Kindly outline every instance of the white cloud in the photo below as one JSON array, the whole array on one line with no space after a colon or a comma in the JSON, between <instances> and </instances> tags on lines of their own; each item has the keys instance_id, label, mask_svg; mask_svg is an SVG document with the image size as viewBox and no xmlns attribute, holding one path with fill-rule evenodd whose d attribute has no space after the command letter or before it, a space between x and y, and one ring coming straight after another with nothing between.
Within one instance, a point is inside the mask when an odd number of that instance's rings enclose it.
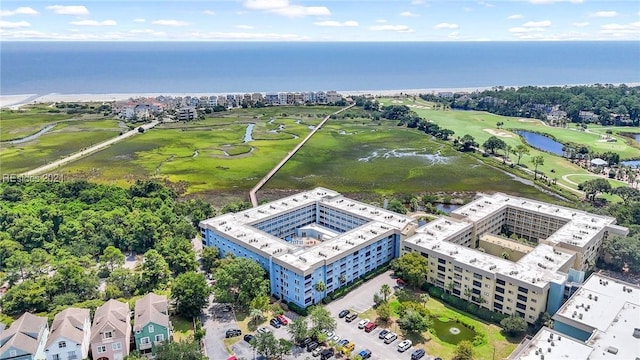
<instances>
[{"instance_id":1,"label":"white cloud","mask_svg":"<svg viewBox=\"0 0 640 360\"><path fill-rule=\"evenodd\" d=\"M551 21L547 20L542 20L544 21L529 21L522 25L523 27L532 28L538 28L547 27L551 26Z\"/></svg>"},{"instance_id":2,"label":"white cloud","mask_svg":"<svg viewBox=\"0 0 640 360\"><path fill-rule=\"evenodd\" d=\"M424 4L424 0L412 0L411 3L411 5L420 5Z\"/></svg>"},{"instance_id":3,"label":"white cloud","mask_svg":"<svg viewBox=\"0 0 640 360\"><path fill-rule=\"evenodd\" d=\"M8 21L0 21L0 28L17 28L28 27L32 25L29 22L25 21L12 22Z\"/></svg>"},{"instance_id":4,"label":"white cloud","mask_svg":"<svg viewBox=\"0 0 640 360\"><path fill-rule=\"evenodd\" d=\"M74 15L76 16L89 15L88 9L84 6L79 5L69 6L57 5L53 5L46 8L50 10L57 14L64 15Z\"/></svg>"},{"instance_id":5,"label":"white cloud","mask_svg":"<svg viewBox=\"0 0 640 360\"><path fill-rule=\"evenodd\" d=\"M469 7L465 7L464 6L463 11L468 12L474 11L473 10L473 9Z\"/></svg>"},{"instance_id":6,"label":"white cloud","mask_svg":"<svg viewBox=\"0 0 640 360\"><path fill-rule=\"evenodd\" d=\"M387 20L385 19L378 19L374 21L377 23L387 23Z\"/></svg>"},{"instance_id":7,"label":"white cloud","mask_svg":"<svg viewBox=\"0 0 640 360\"><path fill-rule=\"evenodd\" d=\"M373 31L392 31L404 33L409 33L414 31L406 25L393 25L387 24L389 25L378 25L370 27L369 29Z\"/></svg>"},{"instance_id":8,"label":"white cloud","mask_svg":"<svg viewBox=\"0 0 640 360\"><path fill-rule=\"evenodd\" d=\"M495 5L490 3L488 3L484 1L479 1L478 4L489 8L495 7Z\"/></svg>"},{"instance_id":9,"label":"white cloud","mask_svg":"<svg viewBox=\"0 0 640 360\"><path fill-rule=\"evenodd\" d=\"M514 27L509 29L509 32L519 34L524 33L539 32L543 32L547 30L545 28L535 27Z\"/></svg>"},{"instance_id":10,"label":"white cloud","mask_svg":"<svg viewBox=\"0 0 640 360\"><path fill-rule=\"evenodd\" d=\"M572 25L575 27L585 27L591 24L588 22L574 22Z\"/></svg>"},{"instance_id":11,"label":"white cloud","mask_svg":"<svg viewBox=\"0 0 640 360\"><path fill-rule=\"evenodd\" d=\"M249 25L236 25L235 28L242 29L244 29L249 30L254 28L253 26Z\"/></svg>"},{"instance_id":12,"label":"white cloud","mask_svg":"<svg viewBox=\"0 0 640 360\"><path fill-rule=\"evenodd\" d=\"M434 26L435 29L458 29L460 25L452 23L448 23L444 22L446 23L440 23Z\"/></svg>"},{"instance_id":13,"label":"white cloud","mask_svg":"<svg viewBox=\"0 0 640 360\"><path fill-rule=\"evenodd\" d=\"M155 36L160 37L164 37L168 34L166 32L151 30L153 29L134 29L129 31L129 33L134 34L143 34Z\"/></svg>"},{"instance_id":14,"label":"white cloud","mask_svg":"<svg viewBox=\"0 0 640 360\"><path fill-rule=\"evenodd\" d=\"M508 16L507 19L512 20L518 19L522 19L524 16L521 14L515 14Z\"/></svg>"},{"instance_id":15,"label":"white cloud","mask_svg":"<svg viewBox=\"0 0 640 360\"><path fill-rule=\"evenodd\" d=\"M291 5L288 0L246 0L244 3L245 8L253 10L261 10L293 18L309 16L328 16L332 14L326 6L311 6Z\"/></svg>"},{"instance_id":16,"label":"white cloud","mask_svg":"<svg viewBox=\"0 0 640 360\"><path fill-rule=\"evenodd\" d=\"M535 4L551 4L563 2L567 2L575 4L578 4L583 3L583 0L529 0L530 3Z\"/></svg>"},{"instance_id":17,"label":"white cloud","mask_svg":"<svg viewBox=\"0 0 640 360\"><path fill-rule=\"evenodd\" d=\"M215 13L217 12L210 10L204 10L202 13L206 15L212 16L217 14Z\"/></svg>"},{"instance_id":18,"label":"white cloud","mask_svg":"<svg viewBox=\"0 0 640 360\"><path fill-rule=\"evenodd\" d=\"M117 25L117 22L113 20L106 20L102 21L92 20L81 20L77 21L72 21L71 23L72 25L83 26L113 26Z\"/></svg>"},{"instance_id":19,"label":"white cloud","mask_svg":"<svg viewBox=\"0 0 640 360\"><path fill-rule=\"evenodd\" d=\"M146 21L146 19L142 18L137 18L133 20L135 22L142 23Z\"/></svg>"},{"instance_id":20,"label":"white cloud","mask_svg":"<svg viewBox=\"0 0 640 360\"><path fill-rule=\"evenodd\" d=\"M19 7L14 10L0 10L0 16L4 16L23 15L39 15L38 11L37 11L30 7Z\"/></svg>"},{"instance_id":21,"label":"white cloud","mask_svg":"<svg viewBox=\"0 0 640 360\"><path fill-rule=\"evenodd\" d=\"M615 11L600 11L593 13L589 16L594 17L614 17L618 15L619 14Z\"/></svg>"},{"instance_id":22,"label":"white cloud","mask_svg":"<svg viewBox=\"0 0 640 360\"><path fill-rule=\"evenodd\" d=\"M356 27L359 25L357 21L350 20L350 21L339 22L339 21L328 20L326 21L322 21L314 22L314 25L318 26L329 27Z\"/></svg>"},{"instance_id":23,"label":"white cloud","mask_svg":"<svg viewBox=\"0 0 640 360\"><path fill-rule=\"evenodd\" d=\"M452 39L458 39L459 37L459 32L453 32L451 33L450 33L448 37Z\"/></svg>"},{"instance_id":24,"label":"white cloud","mask_svg":"<svg viewBox=\"0 0 640 360\"><path fill-rule=\"evenodd\" d=\"M409 17L417 17L420 15L416 14L415 14L409 11L405 11L400 13L400 16Z\"/></svg>"},{"instance_id":25,"label":"white cloud","mask_svg":"<svg viewBox=\"0 0 640 360\"><path fill-rule=\"evenodd\" d=\"M167 26L178 27L191 25L187 22L177 20L165 19L159 19L161 20L156 20L151 23L155 25Z\"/></svg>"},{"instance_id":26,"label":"white cloud","mask_svg":"<svg viewBox=\"0 0 640 360\"><path fill-rule=\"evenodd\" d=\"M640 21L639 21L628 24L615 24L617 23L603 25L600 27L601 29L599 33L610 37L619 38L625 37L626 38L637 38L640 34Z\"/></svg>"},{"instance_id":27,"label":"white cloud","mask_svg":"<svg viewBox=\"0 0 640 360\"><path fill-rule=\"evenodd\" d=\"M297 41L308 40L308 37L295 34L286 33L282 34L278 33L263 33L241 32L210 32L206 33L198 32L193 32L188 35L190 39L213 40L227 40L250 41Z\"/></svg>"}]
</instances>

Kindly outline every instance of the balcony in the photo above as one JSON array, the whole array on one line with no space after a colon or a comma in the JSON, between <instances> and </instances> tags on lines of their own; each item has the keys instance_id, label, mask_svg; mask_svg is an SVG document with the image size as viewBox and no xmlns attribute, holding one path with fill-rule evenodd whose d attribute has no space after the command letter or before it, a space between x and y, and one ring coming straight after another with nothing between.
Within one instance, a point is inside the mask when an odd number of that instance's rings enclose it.
<instances>
[{"instance_id":1,"label":"balcony","mask_svg":"<svg viewBox=\"0 0 640 360\"><path fill-rule=\"evenodd\" d=\"M150 342L146 343L140 343L138 347L138 350L144 350L151 349L152 347L152 343Z\"/></svg>"}]
</instances>

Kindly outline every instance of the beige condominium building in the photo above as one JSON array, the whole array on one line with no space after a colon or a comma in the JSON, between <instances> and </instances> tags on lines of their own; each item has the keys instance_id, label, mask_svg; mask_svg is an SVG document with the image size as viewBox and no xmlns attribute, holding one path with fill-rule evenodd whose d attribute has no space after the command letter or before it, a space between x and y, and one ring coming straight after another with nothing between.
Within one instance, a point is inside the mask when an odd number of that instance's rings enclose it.
<instances>
[{"instance_id":1,"label":"beige condominium building","mask_svg":"<svg viewBox=\"0 0 640 360\"><path fill-rule=\"evenodd\" d=\"M616 219L538 201L497 193L492 195L481 195L474 201L453 211L448 217L441 217L417 229L415 234L402 242L402 253L417 251L428 259L429 271L426 277L428 283L442 288L447 292L493 311L508 314L517 314L531 324L545 311L553 314L571 294L572 284L584 280L584 271L593 267L603 240L612 234L627 235L628 229L615 225ZM514 235L527 241L514 241L505 235Z\"/></svg>"}]
</instances>

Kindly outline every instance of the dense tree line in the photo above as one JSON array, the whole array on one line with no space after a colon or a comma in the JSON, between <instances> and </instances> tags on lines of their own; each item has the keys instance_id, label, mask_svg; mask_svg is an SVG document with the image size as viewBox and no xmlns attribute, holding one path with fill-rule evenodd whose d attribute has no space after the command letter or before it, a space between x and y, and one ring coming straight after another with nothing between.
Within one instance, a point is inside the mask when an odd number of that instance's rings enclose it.
<instances>
[{"instance_id":1,"label":"dense tree line","mask_svg":"<svg viewBox=\"0 0 640 360\"><path fill-rule=\"evenodd\" d=\"M1 196L0 209L0 275L11 286L1 301L3 312L11 314L27 311L52 311L58 308L99 298L98 277L106 278L105 298L127 297L165 288L173 276L196 270L197 264L190 240L196 233L194 223L214 215L214 208L201 200L176 201L177 195L169 188L155 181L140 181L126 189L115 186L95 184L83 181L60 183L21 183L0 185ZM144 253L145 260L138 270L123 268L125 251Z\"/></svg>"},{"instance_id":2,"label":"dense tree line","mask_svg":"<svg viewBox=\"0 0 640 360\"><path fill-rule=\"evenodd\" d=\"M559 110L565 111L571 122L580 122L579 111L590 111L598 116L598 122L604 125L616 124L613 114L628 116L631 121L629 125L638 126L640 122L640 87L631 87L624 85L617 86L596 84L589 86L538 87L532 86L513 88L498 87L488 90L467 94L455 94L453 98L441 98L435 95L427 94L419 95L422 99L447 105L454 109L477 110L490 112L495 114L507 116L537 118L546 121L546 114L554 106L559 106Z\"/></svg>"},{"instance_id":3,"label":"dense tree line","mask_svg":"<svg viewBox=\"0 0 640 360\"><path fill-rule=\"evenodd\" d=\"M405 105L391 105L383 107L380 116L384 119L397 121L399 126L406 126L409 128L417 128L417 129L435 137L442 140L448 140L450 136L455 132L449 129L443 128L436 124L420 117L420 116Z\"/></svg>"}]
</instances>

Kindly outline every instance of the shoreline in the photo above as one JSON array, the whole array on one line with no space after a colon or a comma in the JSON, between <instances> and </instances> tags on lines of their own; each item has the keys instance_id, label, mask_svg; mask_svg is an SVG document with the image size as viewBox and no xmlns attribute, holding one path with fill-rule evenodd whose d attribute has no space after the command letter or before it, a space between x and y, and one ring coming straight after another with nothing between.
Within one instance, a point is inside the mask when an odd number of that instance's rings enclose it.
<instances>
[{"instance_id":1,"label":"shoreline","mask_svg":"<svg viewBox=\"0 0 640 360\"><path fill-rule=\"evenodd\" d=\"M0 108L4 108L17 109L21 106L29 104L42 103L67 102L100 102L123 101L132 98L149 97L154 98L159 96L180 97L190 96L195 97L232 94L253 93L250 91L237 91L233 92L185 93L186 92L167 93L114 93L92 94L69 94L53 93L41 95L37 94L28 94L0 95ZM338 90L336 91L344 96L370 95L375 96L393 96L402 94L413 95L443 92L472 92L490 90L500 86L506 88L517 88L526 86L545 87L580 86L593 85L595 84L566 84L564 85L503 85L468 87L440 88L408 89L378 90ZM631 87L640 86L640 83L635 83L618 83L613 85L618 86L623 84ZM267 93L262 91L252 91L264 94Z\"/></svg>"}]
</instances>

